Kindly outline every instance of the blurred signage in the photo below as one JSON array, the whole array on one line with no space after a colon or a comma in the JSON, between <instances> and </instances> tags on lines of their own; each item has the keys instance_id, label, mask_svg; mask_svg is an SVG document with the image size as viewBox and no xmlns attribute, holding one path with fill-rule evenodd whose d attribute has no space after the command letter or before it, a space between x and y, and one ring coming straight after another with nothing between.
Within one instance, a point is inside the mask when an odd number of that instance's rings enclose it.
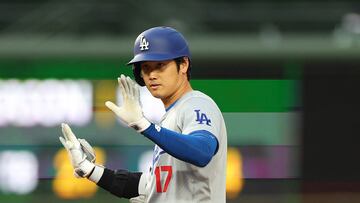
<instances>
[{"instance_id":1,"label":"blurred signage","mask_svg":"<svg viewBox=\"0 0 360 203\"><path fill-rule=\"evenodd\" d=\"M57 80L53 79L41 80L27 80L23 81L12 79L14 80L0 80L0 126L15 125L13 126L28 127L38 125L40 125L48 127L57 125L62 122L68 122L72 124L81 126L87 124L92 117L93 112L92 109L93 92L91 82L84 80Z\"/></svg>"},{"instance_id":2,"label":"blurred signage","mask_svg":"<svg viewBox=\"0 0 360 203\"><path fill-rule=\"evenodd\" d=\"M7 150L0 152L0 191L5 193L16 194L22 194L20 195L31 193L36 187L38 183L38 161L36 157L32 152L26 151Z\"/></svg>"}]
</instances>

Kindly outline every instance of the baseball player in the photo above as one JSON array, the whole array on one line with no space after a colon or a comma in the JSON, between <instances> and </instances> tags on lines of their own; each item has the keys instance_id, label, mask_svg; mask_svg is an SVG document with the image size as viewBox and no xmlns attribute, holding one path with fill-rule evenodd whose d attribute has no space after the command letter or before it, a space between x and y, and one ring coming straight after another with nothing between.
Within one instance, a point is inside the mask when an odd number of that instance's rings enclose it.
<instances>
[{"instance_id":1,"label":"baseball player","mask_svg":"<svg viewBox=\"0 0 360 203\"><path fill-rule=\"evenodd\" d=\"M226 201L225 181L226 177L227 145L227 135L224 120L221 112L214 101L210 97L199 91L193 90L189 82L190 78L191 60L188 45L184 37L175 29L168 27L154 27L141 33L135 41L133 59L127 64L132 65L135 81L122 75L117 79L123 99L123 104L118 106L108 100L105 105L110 109L124 122L155 144L153 155L152 165L147 173L131 172L123 169L114 171L94 163L95 157L92 148L85 140L76 138L67 124L61 124L64 137L60 137L60 141L68 151L75 172L75 176L87 178L106 190L117 196L130 199L130 202L213 202L220 203ZM161 99L166 109L166 113L159 123L152 123L144 117L139 99L139 85L147 88L154 97Z\"/></svg>"}]
</instances>

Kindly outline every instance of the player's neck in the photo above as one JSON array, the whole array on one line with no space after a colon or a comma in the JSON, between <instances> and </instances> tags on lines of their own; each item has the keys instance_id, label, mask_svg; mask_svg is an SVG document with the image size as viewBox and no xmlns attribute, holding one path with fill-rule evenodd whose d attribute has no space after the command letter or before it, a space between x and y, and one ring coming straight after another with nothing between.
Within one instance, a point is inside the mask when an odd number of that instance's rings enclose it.
<instances>
[{"instance_id":1,"label":"player's neck","mask_svg":"<svg viewBox=\"0 0 360 203\"><path fill-rule=\"evenodd\" d=\"M166 109L170 106L185 94L193 90L190 84L190 82L186 81L184 85L183 85L175 92L170 97L164 98L161 99L164 104L164 105Z\"/></svg>"}]
</instances>

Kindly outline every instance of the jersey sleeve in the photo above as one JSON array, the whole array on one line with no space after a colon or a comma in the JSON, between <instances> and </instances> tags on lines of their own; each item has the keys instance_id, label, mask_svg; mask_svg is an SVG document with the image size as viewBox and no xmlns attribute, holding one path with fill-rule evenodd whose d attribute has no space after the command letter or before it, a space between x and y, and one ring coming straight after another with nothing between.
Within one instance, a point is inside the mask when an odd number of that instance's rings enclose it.
<instances>
[{"instance_id":1,"label":"jersey sleeve","mask_svg":"<svg viewBox=\"0 0 360 203\"><path fill-rule=\"evenodd\" d=\"M178 127L182 130L182 134L190 134L197 131L207 131L214 135L217 139L220 132L220 120L222 117L221 113L216 104L211 100L206 98L200 97L193 97L184 102L180 107L180 111L179 116L177 119L177 123Z\"/></svg>"}]
</instances>

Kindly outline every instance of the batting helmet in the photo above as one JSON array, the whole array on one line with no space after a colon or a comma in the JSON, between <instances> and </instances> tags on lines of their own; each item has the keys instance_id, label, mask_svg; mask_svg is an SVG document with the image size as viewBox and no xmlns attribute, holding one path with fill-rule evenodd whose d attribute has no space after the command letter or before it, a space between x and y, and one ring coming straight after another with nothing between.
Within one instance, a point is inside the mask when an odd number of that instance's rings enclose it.
<instances>
[{"instance_id":1,"label":"batting helmet","mask_svg":"<svg viewBox=\"0 0 360 203\"><path fill-rule=\"evenodd\" d=\"M128 65L133 65L133 72L136 81L139 85L143 86L145 85L144 81L140 75L140 62L147 61L162 61L169 60L185 56L189 58L189 67L190 65L190 53L188 45L183 35L176 30L170 27L155 27L144 31L136 38L134 46L134 55L133 60L129 61Z\"/></svg>"}]
</instances>

